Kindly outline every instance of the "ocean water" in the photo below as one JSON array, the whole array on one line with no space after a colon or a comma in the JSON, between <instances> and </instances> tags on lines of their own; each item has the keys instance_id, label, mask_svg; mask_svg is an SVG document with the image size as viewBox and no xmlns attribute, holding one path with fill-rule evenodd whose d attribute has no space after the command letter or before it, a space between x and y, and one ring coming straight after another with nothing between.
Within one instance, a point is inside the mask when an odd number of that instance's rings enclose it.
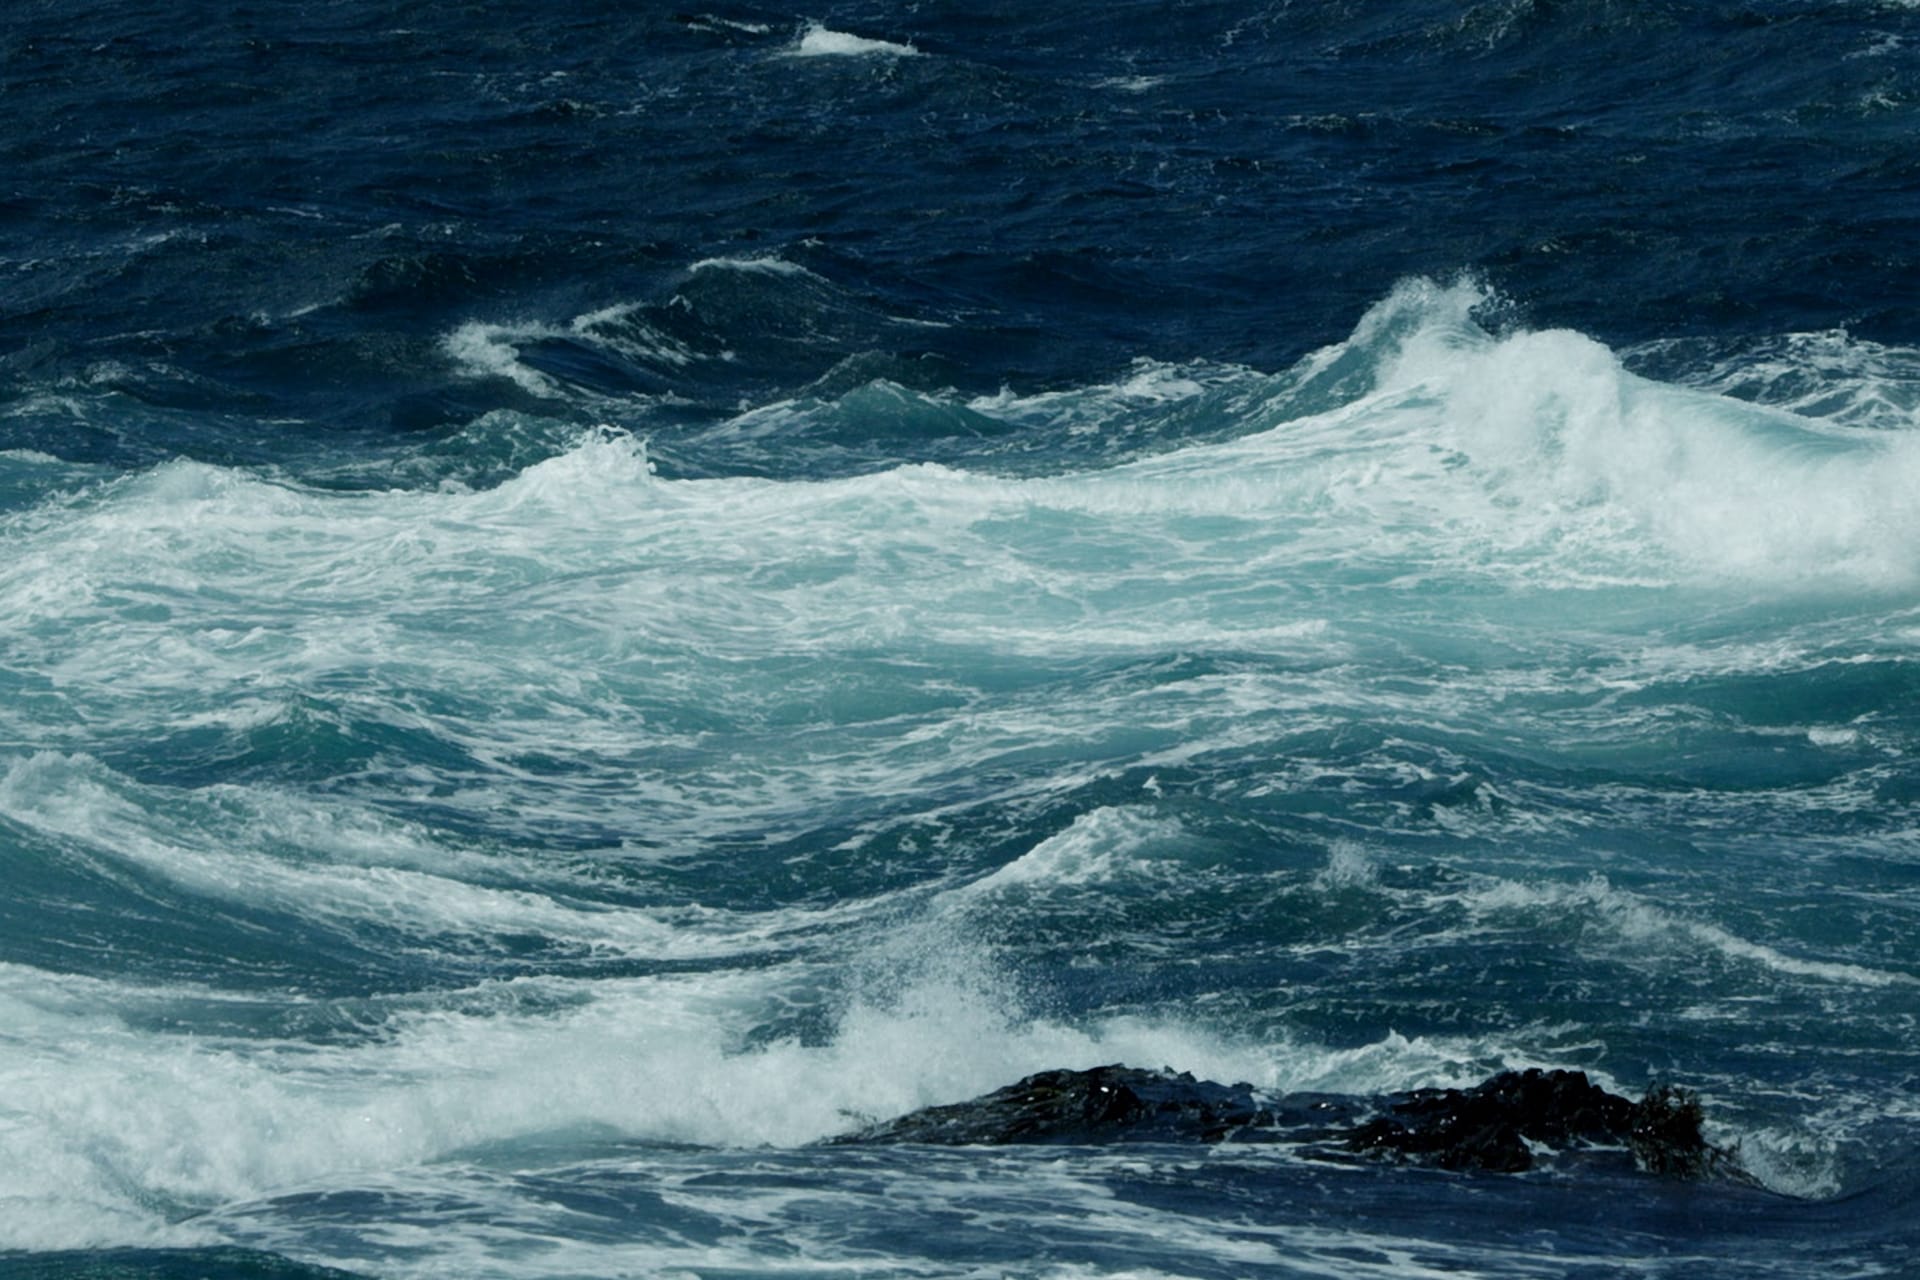
<instances>
[{"instance_id":1,"label":"ocean water","mask_svg":"<svg viewBox=\"0 0 1920 1280\"><path fill-rule=\"evenodd\" d=\"M0 12L0 1274L0 1278L1920 1276L1920 6L1888 0L1605 0L627 5L316 0L295 7L40 0ZM1551 1169L1521 1177L1317 1162L1273 1146L845 1147L820 1140L1052 1068L1115 1063L1353 1096L1477 1081L1506 1067L1578 1068L1620 1093L1684 1085L1758 1187Z\"/></svg>"}]
</instances>

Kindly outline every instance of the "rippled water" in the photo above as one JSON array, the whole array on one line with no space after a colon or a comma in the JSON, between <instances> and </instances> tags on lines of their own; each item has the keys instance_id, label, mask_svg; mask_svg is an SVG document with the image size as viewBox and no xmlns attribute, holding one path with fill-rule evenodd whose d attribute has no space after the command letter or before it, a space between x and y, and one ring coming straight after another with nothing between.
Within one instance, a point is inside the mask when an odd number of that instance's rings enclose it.
<instances>
[{"instance_id":1,"label":"rippled water","mask_svg":"<svg viewBox=\"0 0 1920 1280\"><path fill-rule=\"evenodd\" d=\"M1909 305L1915 11L1897 4L1121 5L543 12L500 3L433 12L345 0L283 15L54 4L0 18L10 131L0 227L0 1276L1291 1275L1912 1274L1920 1072L1920 775L1920 339ZM1322 1163L1256 1146L922 1150L814 1146L866 1122L991 1091L1036 1070L1120 1061L1261 1087L1371 1095L1535 1066L1580 1068L1619 1092L1689 1086L1760 1189L1566 1170L1515 1178Z\"/></svg>"}]
</instances>

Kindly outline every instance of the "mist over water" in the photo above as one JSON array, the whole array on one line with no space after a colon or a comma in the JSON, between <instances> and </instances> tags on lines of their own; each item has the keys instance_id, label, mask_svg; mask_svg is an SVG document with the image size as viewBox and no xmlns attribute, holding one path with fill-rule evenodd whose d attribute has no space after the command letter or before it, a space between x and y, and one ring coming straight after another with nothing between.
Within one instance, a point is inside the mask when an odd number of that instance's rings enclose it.
<instances>
[{"instance_id":1,"label":"mist over water","mask_svg":"<svg viewBox=\"0 0 1920 1280\"><path fill-rule=\"evenodd\" d=\"M222 15L200 39L143 5L0 19L18 117L0 226L0 1275L890 1275L1907 1274L1915 1242L1920 630L1920 337L1904 304L1914 11L1899 5L1110 6L1102 11L496 11L473 23L356 0L289 15ZM1052 1069L1118 1063L1353 1098L1565 1067L1623 1094L1685 1085L1757 1188L1565 1170L1510 1177L1313 1161L1282 1146L858 1149L821 1140Z\"/></svg>"}]
</instances>

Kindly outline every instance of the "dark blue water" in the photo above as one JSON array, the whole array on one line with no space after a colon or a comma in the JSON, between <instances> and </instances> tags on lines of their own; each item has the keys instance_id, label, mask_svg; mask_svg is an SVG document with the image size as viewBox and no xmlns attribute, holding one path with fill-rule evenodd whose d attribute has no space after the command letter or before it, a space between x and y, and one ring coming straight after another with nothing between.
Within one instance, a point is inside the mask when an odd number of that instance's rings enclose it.
<instances>
[{"instance_id":1,"label":"dark blue water","mask_svg":"<svg viewBox=\"0 0 1920 1280\"><path fill-rule=\"evenodd\" d=\"M0 1215L0 1276L1495 1276L1920 1274L1920 310L1920 8L1890 2L710 6L330 3L294 6L14 5L0 19ZM814 1145L871 1121L988 1092L1036 1070L1120 1061L1260 1087L1369 1096L1532 1066L1578 1068L1620 1092L1685 1085L1758 1187L1553 1167L1518 1178L1317 1162L1278 1146L895 1150Z\"/></svg>"}]
</instances>

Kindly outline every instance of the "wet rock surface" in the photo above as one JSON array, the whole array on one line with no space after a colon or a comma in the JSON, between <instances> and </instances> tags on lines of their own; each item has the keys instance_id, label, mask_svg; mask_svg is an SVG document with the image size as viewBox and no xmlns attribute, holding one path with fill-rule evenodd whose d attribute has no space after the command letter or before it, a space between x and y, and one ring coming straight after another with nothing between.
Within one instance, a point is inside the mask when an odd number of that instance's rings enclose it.
<instances>
[{"instance_id":1,"label":"wet rock surface","mask_svg":"<svg viewBox=\"0 0 1920 1280\"><path fill-rule=\"evenodd\" d=\"M1459 1170L1525 1172L1563 1152L1616 1151L1648 1173L1677 1178L1748 1180L1729 1151L1705 1141L1699 1102L1686 1091L1663 1085L1636 1102L1598 1087L1578 1070L1503 1072L1472 1088L1419 1090L1368 1098L1308 1093L1267 1096L1247 1084L1222 1085L1186 1074L1109 1065L1086 1070L1047 1070L971 1101L924 1109L832 1139L836 1143L922 1143L943 1145L1060 1144L1199 1141L1293 1144L1312 1158L1421 1164Z\"/></svg>"}]
</instances>

